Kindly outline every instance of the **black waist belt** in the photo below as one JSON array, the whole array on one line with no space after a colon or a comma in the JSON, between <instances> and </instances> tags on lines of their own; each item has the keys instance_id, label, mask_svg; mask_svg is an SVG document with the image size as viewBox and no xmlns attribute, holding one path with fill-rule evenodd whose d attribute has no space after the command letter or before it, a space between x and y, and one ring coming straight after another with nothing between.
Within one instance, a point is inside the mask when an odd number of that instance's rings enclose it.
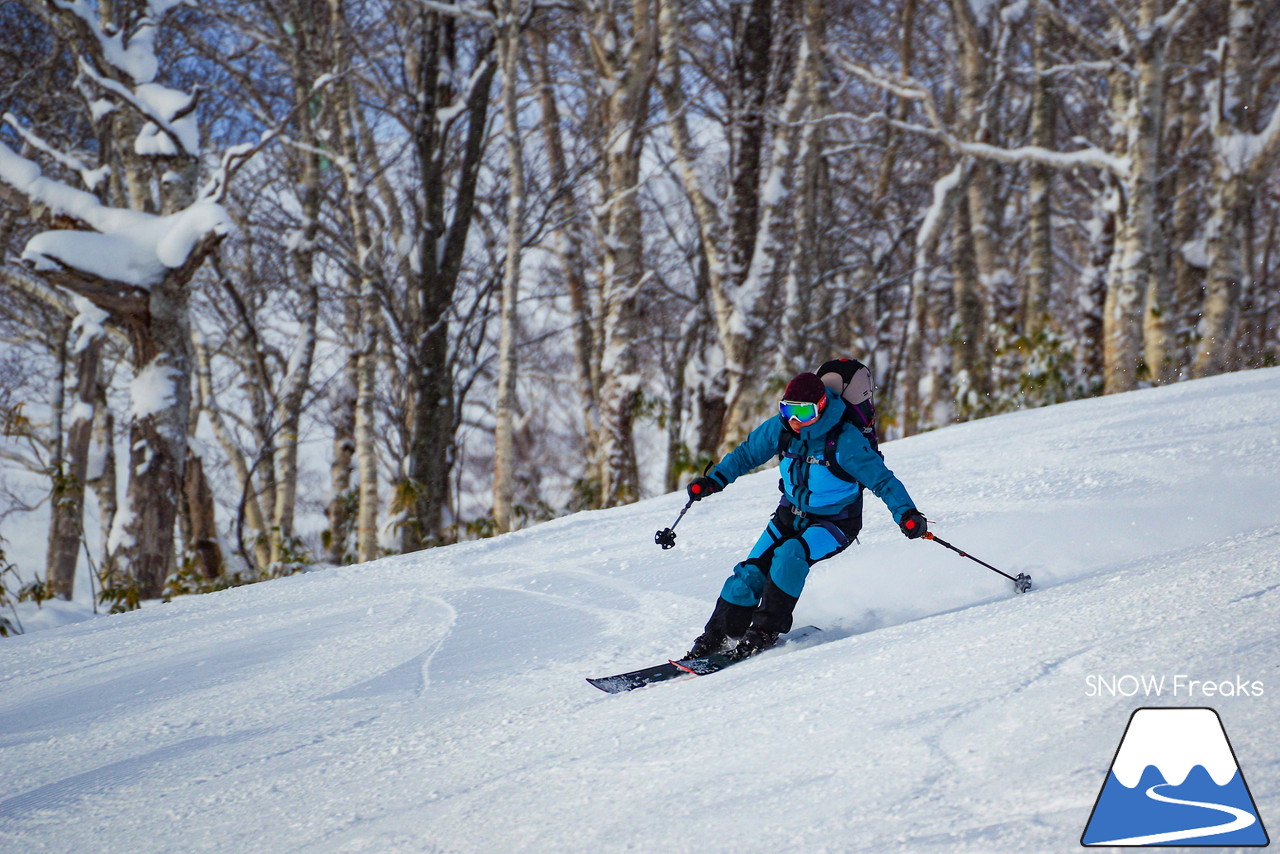
<instances>
[{"instance_id":1,"label":"black waist belt","mask_svg":"<svg viewBox=\"0 0 1280 854\"><path fill-rule=\"evenodd\" d=\"M844 521L850 518L853 508L861 502L861 494L852 504L848 505L836 514L818 514L802 510L794 505L785 494L781 499L779 507L788 510L796 517L826 522L837 522Z\"/></svg>"}]
</instances>

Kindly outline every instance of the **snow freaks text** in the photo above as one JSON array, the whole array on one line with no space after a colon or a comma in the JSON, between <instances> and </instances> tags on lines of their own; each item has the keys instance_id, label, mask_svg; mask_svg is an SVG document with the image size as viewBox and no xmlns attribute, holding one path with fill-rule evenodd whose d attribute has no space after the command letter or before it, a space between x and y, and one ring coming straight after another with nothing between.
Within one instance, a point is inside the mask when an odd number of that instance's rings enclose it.
<instances>
[{"instance_id":1,"label":"snow freaks text","mask_svg":"<svg viewBox=\"0 0 1280 854\"><path fill-rule=\"evenodd\" d=\"M1092 674L1085 678L1086 697L1172 697L1201 698L1230 697L1264 697L1264 683L1260 680L1249 680L1237 675L1234 680L1212 680L1196 679L1184 674L1170 676L1149 674L1143 675L1130 674L1109 676Z\"/></svg>"}]
</instances>

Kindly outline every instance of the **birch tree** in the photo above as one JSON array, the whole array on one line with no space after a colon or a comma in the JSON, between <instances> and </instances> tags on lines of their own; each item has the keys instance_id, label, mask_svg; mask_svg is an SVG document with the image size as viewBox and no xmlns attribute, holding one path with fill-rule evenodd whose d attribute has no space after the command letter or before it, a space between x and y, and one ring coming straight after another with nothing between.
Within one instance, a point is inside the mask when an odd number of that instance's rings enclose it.
<instances>
[{"instance_id":1,"label":"birch tree","mask_svg":"<svg viewBox=\"0 0 1280 854\"><path fill-rule=\"evenodd\" d=\"M61 446L53 467L54 476L45 578L52 594L65 600L73 599L75 575L83 543L85 490L89 475L89 459L96 408L102 393L101 367L106 336L102 325L106 319L105 314L78 297L79 306L71 326L68 352L59 355L72 362L72 404L64 444L58 435ZM59 381L57 391L59 399L63 393L63 383ZM62 434L60 423L54 427L55 433Z\"/></svg>"},{"instance_id":2,"label":"birch tree","mask_svg":"<svg viewBox=\"0 0 1280 854\"><path fill-rule=\"evenodd\" d=\"M646 276L643 264L642 216L639 201L641 158L645 143L657 45L652 2L639 0L627 4L606 0L592 0L586 4L593 22L587 37L600 88L601 167L599 172L600 200L596 219L601 257L601 383L598 393L602 442L599 478L603 506L615 506L639 498L639 475L633 429L642 393L638 339L641 333Z\"/></svg>"},{"instance_id":3,"label":"birch tree","mask_svg":"<svg viewBox=\"0 0 1280 854\"><path fill-rule=\"evenodd\" d=\"M356 557L363 563L379 556L379 516L378 465L376 438L375 384L381 326L379 269L373 227L370 221L369 174L376 171L376 164L369 164L366 151L359 136L361 107L357 92L353 51L344 0L329 0L330 25L333 41L337 79L335 85L337 149L340 155L347 217L353 236L355 265L349 277L347 305L352 319L349 325L354 334L352 353L355 381L354 453L358 471L358 505L356 529Z\"/></svg>"},{"instance_id":4,"label":"birch tree","mask_svg":"<svg viewBox=\"0 0 1280 854\"><path fill-rule=\"evenodd\" d=\"M1241 302L1250 278L1246 252L1250 241L1249 219L1258 183L1280 153L1280 104L1273 107L1269 120L1259 124L1259 100L1255 73L1265 55L1255 33L1258 23L1255 0L1230 0L1226 5L1228 32L1217 48L1218 79L1210 91L1213 101L1208 107L1213 138L1213 153L1207 247L1209 261L1203 305L1191 373L1199 378L1230 370L1238 366L1237 339Z\"/></svg>"},{"instance_id":5,"label":"birch tree","mask_svg":"<svg viewBox=\"0 0 1280 854\"><path fill-rule=\"evenodd\" d=\"M953 263L952 386L959 411L982 411L990 394L993 343L989 335L993 317L1000 313L995 290L1004 286L1011 276L998 264L992 204L995 177L993 163L977 160L970 163L962 196L958 198L953 224ZM987 145L995 141L992 125L997 119L999 89L996 72L1004 60L996 54L999 24L997 4L972 4L967 0L954 0L950 3L956 34L959 93L955 130L966 139Z\"/></svg>"},{"instance_id":6,"label":"birch tree","mask_svg":"<svg viewBox=\"0 0 1280 854\"><path fill-rule=\"evenodd\" d=\"M723 181L728 190L724 205L718 205L713 165L690 129L689 117L693 107L686 93L691 82L684 76L686 31L680 4L664 0L660 3L661 61L659 85L676 162L691 203L706 258L712 312L723 362L722 372L709 380L724 391L718 448L698 450L724 452L744 436L758 414L759 400L752 392L764 382L763 372L774 363L765 350L763 335L785 265L783 233L787 227L797 149L792 128L779 128L768 120L774 93L791 91L795 97L788 102L793 109L803 109L803 87L793 89L795 39L784 39L776 29L783 14L770 0L757 0L731 8L730 66L733 80L727 88L724 133L730 147Z\"/></svg>"},{"instance_id":7,"label":"birch tree","mask_svg":"<svg viewBox=\"0 0 1280 854\"><path fill-rule=\"evenodd\" d=\"M1050 327L1050 311L1054 264L1052 223L1053 169L1042 163L1033 163L1028 166L1028 185L1030 216L1026 296L1023 302L1022 325L1029 339L1033 339ZM1031 122L1030 139L1033 146L1048 150L1055 146L1056 94L1051 66L1051 32L1047 15L1039 10L1031 10L1031 46L1034 75L1031 86Z\"/></svg>"},{"instance_id":8,"label":"birch tree","mask_svg":"<svg viewBox=\"0 0 1280 854\"><path fill-rule=\"evenodd\" d=\"M235 474L253 545L253 569L263 572L299 551L294 526L297 502L298 446L316 352L323 270L321 236L330 199L325 175L332 156L324 154L333 117L327 83L334 78L330 10L323 0L284 0L264 3L222 3L217 10L223 27L208 35L201 52L220 66L228 81L228 97L242 115L250 116L250 130L282 141L261 155L263 165L233 193L232 202L243 235L219 261L198 358L200 403ZM239 400L228 402L216 379L213 361L229 360ZM254 62L228 63L222 54L230 40L255 57ZM274 328L277 316L293 319L283 335ZM237 418L240 401L248 405L248 417ZM235 424L246 424L248 437L239 436Z\"/></svg>"},{"instance_id":9,"label":"birch tree","mask_svg":"<svg viewBox=\"0 0 1280 854\"><path fill-rule=\"evenodd\" d=\"M602 384L601 330L598 325L600 288L591 288L587 270L585 191L570 165L566 153L564 126L570 118L560 104L548 41L562 36L572 44L576 25L572 20L553 28L547 21L548 32L536 25L531 31L532 62L536 79L542 136L546 150L549 190L555 202L552 250L555 254L569 300L574 374L581 407L581 422L584 434L585 482L596 484L590 506L599 506L602 500L598 484L602 466L600 455L604 442L601 431L598 397Z\"/></svg>"},{"instance_id":10,"label":"birch tree","mask_svg":"<svg viewBox=\"0 0 1280 854\"><path fill-rule=\"evenodd\" d=\"M174 525L183 477L190 412L189 284L193 275L226 234L227 222L217 185L204 194L198 188L200 141L194 113L199 95L159 84L160 61L154 49L158 32L173 13L174 2L157 0L97 7L86 2L43 3L37 8L77 62L77 85L101 142L92 169L86 153L59 151L17 120L28 155L0 141L0 187L44 229L26 244L24 258L47 281L85 299L127 332L133 367L129 473L126 507L116 518L112 536L113 566L130 579L141 597L159 597L174 563ZM89 188L76 189L70 179Z\"/></svg>"},{"instance_id":11,"label":"birch tree","mask_svg":"<svg viewBox=\"0 0 1280 854\"><path fill-rule=\"evenodd\" d=\"M516 413L517 341L519 330L517 313L523 243L525 206L525 172L518 97L521 40L521 31L527 20L524 4L518 0L503 0L498 3L495 25L502 82L503 133L507 157L508 189L507 241L500 314L499 377L498 381L494 465L494 519L498 532L511 531L513 523L513 492L515 457L514 438Z\"/></svg>"},{"instance_id":12,"label":"birch tree","mask_svg":"<svg viewBox=\"0 0 1280 854\"><path fill-rule=\"evenodd\" d=\"M398 29L406 35L395 56L403 71L398 83L385 91L395 97L385 108L412 135L408 166L413 182L409 191L380 183L379 189L395 243L408 248L393 269L404 296L383 301L394 312L388 329L405 364L406 393L403 415L408 437L396 491L400 498L400 550L409 551L444 542L460 405L454 381L456 354L451 336L451 322L464 278L464 259L474 215L476 191L484 161L491 86L497 71L494 36L488 17L476 17L468 7L407 2L394 6Z\"/></svg>"},{"instance_id":13,"label":"birch tree","mask_svg":"<svg viewBox=\"0 0 1280 854\"><path fill-rule=\"evenodd\" d=\"M898 81L846 60L843 65L868 80L918 102L926 113L928 123L911 127L942 142L959 155L1018 164L1038 163L1060 169L1076 169L1084 165L1110 171L1117 180L1122 196L1109 265L1103 320L1104 387L1107 393L1134 389L1144 375L1160 381L1168 376L1169 352L1167 257L1158 204L1165 54L1201 0L1182 0L1161 15L1161 0L1140 0L1132 11L1113 6L1106 38L1100 39L1051 0L1036 0L1036 8L1050 15L1055 24L1102 61L1108 69L1108 109L1111 126L1118 129L1117 139L1063 153L1035 146L1001 147L963 137L943 122L928 90L914 81Z\"/></svg>"}]
</instances>

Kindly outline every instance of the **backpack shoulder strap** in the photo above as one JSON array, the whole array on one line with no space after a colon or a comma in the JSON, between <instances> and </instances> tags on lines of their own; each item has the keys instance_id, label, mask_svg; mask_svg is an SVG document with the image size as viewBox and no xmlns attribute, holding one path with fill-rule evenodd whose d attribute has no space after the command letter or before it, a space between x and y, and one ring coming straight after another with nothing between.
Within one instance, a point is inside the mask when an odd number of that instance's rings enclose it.
<instances>
[{"instance_id":1,"label":"backpack shoulder strap","mask_svg":"<svg viewBox=\"0 0 1280 854\"><path fill-rule=\"evenodd\" d=\"M780 462L787 454L791 441L794 436L786 422L781 420L781 416L778 416L781 424L777 444L776 454Z\"/></svg>"},{"instance_id":2,"label":"backpack shoulder strap","mask_svg":"<svg viewBox=\"0 0 1280 854\"><path fill-rule=\"evenodd\" d=\"M824 443L824 457L829 471L841 480L851 483L860 483L856 478L840 465L837 458L838 441L846 425L852 425L855 429L859 429L856 422L846 414L827 434Z\"/></svg>"}]
</instances>

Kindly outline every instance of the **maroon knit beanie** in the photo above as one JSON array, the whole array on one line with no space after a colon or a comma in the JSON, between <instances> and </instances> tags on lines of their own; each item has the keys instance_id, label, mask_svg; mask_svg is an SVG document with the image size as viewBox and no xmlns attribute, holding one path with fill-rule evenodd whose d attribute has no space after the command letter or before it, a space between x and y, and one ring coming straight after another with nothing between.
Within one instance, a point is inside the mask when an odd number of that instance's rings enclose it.
<instances>
[{"instance_id":1,"label":"maroon knit beanie","mask_svg":"<svg viewBox=\"0 0 1280 854\"><path fill-rule=\"evenodd\" d=\"M789 382L782 396L782 400L798 402L818 402L824 398L826 387L818 376L813 373L805 372L797 375Z\"/></svg>"}]
</instances>

